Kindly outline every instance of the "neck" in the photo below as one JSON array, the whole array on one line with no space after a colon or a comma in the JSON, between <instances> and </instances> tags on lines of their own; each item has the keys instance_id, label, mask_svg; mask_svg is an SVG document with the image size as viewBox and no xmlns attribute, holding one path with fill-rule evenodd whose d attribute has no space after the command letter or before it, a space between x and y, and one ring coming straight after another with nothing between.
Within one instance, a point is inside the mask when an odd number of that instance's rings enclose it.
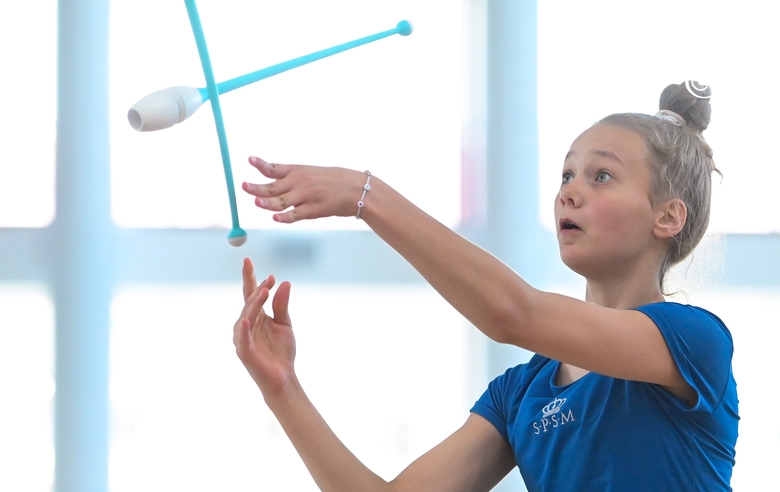
<instances>
[{"instance_id":1,"label":"neck","mask_svg":"<svg viewBox=\"0 0 780 492\"><path fill-rule=\"evenodd\" d=\"M660 289L657 285L653 288L649 288L641 292L635 291L627 291L618 286L605 286L602 284L595 284L588 282L586 289L586 300L595 304L616 309L632 309L639 306L652 303L665 301L663 295Z\"/></svg>"},{"instance_id":2,"label":"neck","mask_svg":"<svg viewBox=\"0 0 780 492\"><path fill-rule=\"evenodd\" d=\"M641 272L635 272L617 277L613 276L606 278L588 278L586 288L586 300L595 304L616 309L631 309L646 304L665 301L658 280L658 273L656 269L652 268Z\"/></svg>"}]
</instances>

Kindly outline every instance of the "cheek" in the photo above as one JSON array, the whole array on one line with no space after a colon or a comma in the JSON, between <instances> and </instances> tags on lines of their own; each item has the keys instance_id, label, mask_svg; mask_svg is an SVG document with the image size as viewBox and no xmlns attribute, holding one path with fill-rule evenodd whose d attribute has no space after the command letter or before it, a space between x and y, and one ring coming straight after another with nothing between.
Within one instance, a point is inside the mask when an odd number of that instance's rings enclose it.
<instances>
[{"instance_id":1,"label":"cheek","mask_svg":"<svg viewBox=\"0 0 780 492\"><path fill-rule=\"evenodd\" d=\"M622 201L615 203L602 203L595 206L593 211L595 219L603 230L626 239L642 237L651 232L652 226L650 220L649 207L638 200L636 201Z\"/></svg>"}]
</instances>

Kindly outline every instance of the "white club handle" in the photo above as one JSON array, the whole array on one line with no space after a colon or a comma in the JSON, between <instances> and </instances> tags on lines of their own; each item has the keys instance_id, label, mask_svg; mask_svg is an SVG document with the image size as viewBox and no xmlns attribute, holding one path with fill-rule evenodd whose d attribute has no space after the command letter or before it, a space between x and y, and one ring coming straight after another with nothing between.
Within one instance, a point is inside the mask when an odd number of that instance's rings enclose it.
<instances>
[{"instance_id":1,"label":"white club handle","mask_svg":"<svg viewBox=\"0 0 780 492\"><path fill-rule=\"evenodd\" d=\"M168 128L183 121L192 115L203 104L203 97L197 88L183 86L175 86L151 93L134 104L128 112L128 121L133 128L138 131L154 131Z\"/></svg>"}]
</instances>

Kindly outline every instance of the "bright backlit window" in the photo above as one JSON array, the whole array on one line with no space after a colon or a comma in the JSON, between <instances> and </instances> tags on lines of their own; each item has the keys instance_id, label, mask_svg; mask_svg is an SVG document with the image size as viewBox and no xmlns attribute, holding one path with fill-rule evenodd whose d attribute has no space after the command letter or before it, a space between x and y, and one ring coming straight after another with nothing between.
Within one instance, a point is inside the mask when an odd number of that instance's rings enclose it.
<instances>
[{"instance_id":1,"label":"bright backlit window","mask_svg":"<svg viewBox=\"0 0 780 492\"><path fill-rule=\"evenodd\" d=\"M55 204L54 185L55 153L57 30L56 0L46 0L39 2L10 2L4 5L0 21L0 44L2 51L3 77L0 77L0 94L3 94L3 116L0 120L0 227L45 227L53 221Z\"/></svg>"},{"instance_id":2,"label":"bright backlit window","mask_svg":"<svg viewBox=\"0 0 780 492\"><path fill-rule=\"evenodd\" d=\"M616 0L568 1L539 3L539 62L538 83L539 93L541 220L547 227L553 228L552 202L559 186L563 159L573 139L600 118L615 112L639 112L653 114L658 110L658 98L665 85L693 79L712 86L712 124L703 134L713 148L716 164L725 176L722 181L715 175L710 231L721 233L780 233L780 215L765 213L776 208L773 177L778 167L775 146L780 101L775 96L775 47L780 46L780 34L775 25L780 9L777 3L754 0L741 1L737 9L733 3L666 0L650 2L624 2Z\"/></svg>"},{"instance_id":3,"label":"bright backlit window","mask_svg":"<svg viewBox=\"0 0 780 492\"><path fill-rule=\"evenodd\" d=\"M112 309L110 389L113 427L110 461L110 479L112 492L188 490L193 491L311 491L318 490L284 433L264 403L258 389L236 356L232 341L232 327L243 305L239 285L221 286L208 285L168 286L125 287L117 296ZM296 370L307 393L339 437L366 465L385 478L392 478L412 461L461 426L476 396L466 394L465 343L469 330L459 314L428 286L401 287L293 284L290 310L297 339Z\"/></svg>"},{"instance_id":4,"label":"bright backlit window","mask_svg":"<svg viewBox=\"0 0 780 492\"><path fill-rule=\"evenodd\" d=\"M767 417L769 409L780 406L780 398L774 389L777 385L775 373L767 369L777 357L777 348L780 344L776 315L780 307L780 289L738 288L710 288L691 294L689 301L715 312L730 329L734 340L735 349L733 361L734 376L738 384L740 422L732 487L735 491L766 490L778 490L780 483L776 468L780 460L780 422L776 419Z\"/></svg>"},{"instance_id":5,"label":"bright backlit window","mask_svg":"<svg viewBox=\"0 0 780 492\"><path fill-rule=\"evenodd\" d=\"M198 4L217 80L222 81L322 49L393 28L399 20L409 19L416 28L410 37L392 36L267 79L221 97L238 197L241 225L250 228L276 228L268 213L256 210L250 197L239 190L241 181L266 181L246 162L249 155L258 155L269 161L369 169L444 223L456 225L460 218L460 174L462 83L462 28L460 3L445 0L376 2L296 0L281 2L261 2L202 0ZM200 87L206 86L183 2L140 1L111 3L111 58L112 215L117 224L124 227L227 227L231 218L211 107L207 104L183 124L159 132L136 133L127 122L127 111L137 100L154 91L177 85ZM299 227L354 228L363 226L355 221L325 221L295 225Z\"/></svg>"},{"instance_id":6,"label":"bright backlit window","mask_svg":"<svg viewBox=\"0 0 780 492\"><path fill-rule=\"evenodd\" d=\"M42 287L24 284L0 283L0 392L2 396L0 407L0 490L13 491L47 492L52 489L54 473L53 404L55 385L53 374L54 336L54 312L51 300Z\"/></svg>"}]
</instances>

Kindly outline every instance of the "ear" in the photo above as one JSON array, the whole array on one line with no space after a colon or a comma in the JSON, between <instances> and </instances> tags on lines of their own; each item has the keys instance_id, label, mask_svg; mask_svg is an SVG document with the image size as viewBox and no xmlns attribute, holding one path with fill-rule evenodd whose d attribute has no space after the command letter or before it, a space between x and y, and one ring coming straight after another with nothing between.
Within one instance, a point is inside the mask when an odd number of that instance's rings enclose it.
<instances>
[{"instance_id":1,"label":"ear","mask_svg":"<svg viewBox=\"0 0 780 492\"><path fill-rule=\"evenodd\" d=\"M665 239L673 237L680 232L685 224L687 217L687 208L684 202L677 198L673 198L659 205L657 218L653 230L655 236L661 239Z\"/></svg>"}]
</instances>

